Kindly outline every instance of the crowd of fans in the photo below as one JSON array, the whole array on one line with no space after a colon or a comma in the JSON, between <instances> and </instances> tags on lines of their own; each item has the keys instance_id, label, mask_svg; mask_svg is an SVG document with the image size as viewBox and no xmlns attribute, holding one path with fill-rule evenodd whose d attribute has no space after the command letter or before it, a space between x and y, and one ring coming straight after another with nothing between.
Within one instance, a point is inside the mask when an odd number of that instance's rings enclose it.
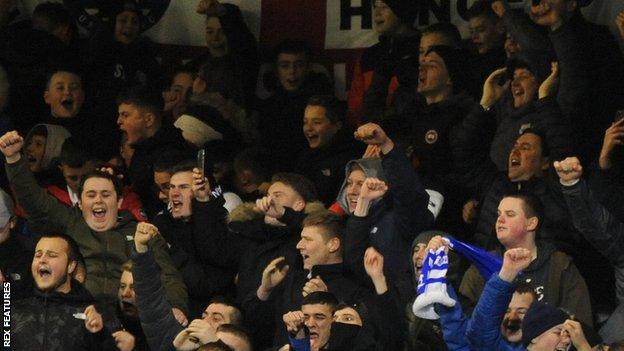
<instances>
[{"instance_id":1,"label":"crowd of fans","mask_svg":"<svg viewBox=\"0 0 624 351\"><path fill-rule=\"evenodd\" d=\"M0 282L11 284L10 342L14 350L532 350L624 350L624 109L624 61L616 40L606 27L586 21L580 10L584 0L536 0L526 12L510 8L506 0L478 0L467 11L471 38L463 40L454 24L441 22L419 29L413 26L419 5L415 0L375 0L373 19L380 42L364 50L351 76L347 104L336 99L328 74L312 70L315 56L304 40L284 40L267 56L245 23L238 6L213 0L199 0L196 15L205 17L205 52L178 67L161 67L152 42L141 34L144 26L139 0L119 0L102 7L102 22L81 37L72 10L52 1L38 4L29 20L13 20L3 1L0 10L0 149L5 159L0 174ZM436 254L442 255L445 275L434 278L445 298L422 316L416 307ZM454 240L489 251L498 265L492 275L454 249ZM259 77L261 57L270 57L271 70ZM255 96L258 81L271 91L268 99ZM624 40L624 13L614 19Z\"/></svg>"}]
</instances>

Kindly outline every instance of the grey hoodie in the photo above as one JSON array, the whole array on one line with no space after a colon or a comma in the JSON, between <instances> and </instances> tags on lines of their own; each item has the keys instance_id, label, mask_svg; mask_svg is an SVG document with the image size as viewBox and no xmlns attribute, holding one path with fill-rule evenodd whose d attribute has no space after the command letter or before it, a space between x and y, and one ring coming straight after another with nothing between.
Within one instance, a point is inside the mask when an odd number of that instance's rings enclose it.
<instances>
[{"instance_id":1,"label":"grey hoodie","mask_svg":"<svg viewBox=\"0 0 624 351\"><path fill-rule=\"evenodd\" d=\"M336 200L345 212L350 215L347 199L347 183L349 175L355 166L359 166L363 171L367 178L372 177L385 181L386 179L383 171L381 159L379 158L364 158L362 159L353 160L348 162L345 168L345 177ZM375 203L379 201L381 199L377 199Z\"/></svg>"},{"instance_id":2,"label":"grey hoodie","mask_svg":"<svg viewBox=\"0 0 624 351\"><path fill-rule=\"evenodd\" d=\"M35 130L43 128L47 131L45 150L41 160L41 170L48 170L53 165L53 161L57 158L60 157L62 146L65 140L71 136L70 132L63 127L57 125L47 124L37 124L30 130L25 139L24 145L27 146L29 141L33 136Z\"/></svg>"}]
</instances>

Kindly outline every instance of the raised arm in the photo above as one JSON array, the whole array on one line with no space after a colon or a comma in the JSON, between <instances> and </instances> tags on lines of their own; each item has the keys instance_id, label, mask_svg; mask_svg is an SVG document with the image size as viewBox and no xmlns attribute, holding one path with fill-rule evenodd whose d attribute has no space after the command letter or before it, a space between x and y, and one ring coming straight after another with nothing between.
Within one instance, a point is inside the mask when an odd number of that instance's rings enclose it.
<instances>
[{"instance_id":1,"label":"raised arm","mask_svg":"<svg viewBox=\"0 0 624 351\"><path fill-rule=\"evenodd\" d=\"M6 161L6 169L8 178L15 191L16 196L19 203L27 213L30 220L45 223L46 230L56 230L65 233L67 228L71 221L76 219L75 210L60 203L52 196L46 193L38 184L29 168L27 162L21 155L21 151L24 146L24 139L15 131L11 131L0 137L0 151L4 154ZM73 233L66 233L70 235Z\"/></svg>"}]
</instances>

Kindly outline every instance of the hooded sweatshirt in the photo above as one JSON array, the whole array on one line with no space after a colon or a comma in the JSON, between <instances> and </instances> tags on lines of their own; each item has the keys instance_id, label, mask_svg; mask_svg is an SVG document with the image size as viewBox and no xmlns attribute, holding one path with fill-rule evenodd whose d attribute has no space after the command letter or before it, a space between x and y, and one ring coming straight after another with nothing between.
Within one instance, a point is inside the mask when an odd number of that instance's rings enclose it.
<instances>
[{"instance_id":1,"label":"hooded sweatshirt","mask_svg":"<svg viewBox=\"0 0 624 351\"><path fill-rule=\"evenodd\" d=\"M413 293L411 285L409 262L410 255L409 245L417 234L428 227L433 221L433 214L428 210L429 196L423 186L404 153L396 146L388 154L382 155L382 159L362 159L349 162L345 169L345 179L338 196L337 201L345 212L350 214L347 220L347 228L352 227L354 222L369 221L368 228L363 228L356 233L346 233L344 245L345 249L344 256L345 263L362 279L362 283L367 284L369 280L362 272L364 253L367 247L374 246L385 258L384 270L387 277L394 280L405 303ZM376 177L390 184L389 191L384 197L373 202L366 217L362 218L356 217L350 213L348 205L348 189L346 180L352 169L357 166L365 173L366 177ZM361 231L368 232L368 235L361 235Z\"/></svg>"},{"instance_id":2,"label":"hooded sweatshirt","mask_svg":"<svg viewBox=\"0 0 624 351\"><path fill-rule=\"evenodd\" d=\"M62 146L65 140L71 136L70 132L63 127L57 125L47 124L39 124L34 126L25 138L25 145L28 145L28 143L34 135L33 130L41 128L45 128L47 134L44 154L41 159L41 169L45 171L51 168L54 160L60 156Z\"/></svg>"}]
</instances>

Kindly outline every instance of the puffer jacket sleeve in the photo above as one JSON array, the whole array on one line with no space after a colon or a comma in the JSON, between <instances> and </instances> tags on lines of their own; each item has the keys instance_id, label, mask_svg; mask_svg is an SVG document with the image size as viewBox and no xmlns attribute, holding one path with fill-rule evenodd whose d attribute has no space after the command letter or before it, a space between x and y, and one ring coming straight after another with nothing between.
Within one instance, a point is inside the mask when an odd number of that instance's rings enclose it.
<instances>
[{"instance_id":1,"label":"puffer jacket sleeve","mask_svg":"<svg viewBox=\"0 0 624 351\"><path fill-rule=\"evenodd\" d=\"M436 303L434 307L436 312L440 317L440 321L443 331L443 338L449 351L469 351L471 350L466 336L467 320L463 312L457 296L451 284L447 284L447 291L450 297L456 301L457 301L454 307L447 307Z\"/></svg>"},{"instance_id":2,"label":"puffer jacket sleeve","mask_svg":"<svg viewBox=\"0 0 624 351\"><path fill-rule=\"evenodd\" d=\"M503 341L500 330L501 324L514 291L514 285L506 282L499 278L498 274L494 274L486 284L482 294L467 325L466 335L471 345L474 349L485 350L491 349L494 344L497 350L502 350L511 349L508 344Z\"/></svg>"},{"instance_id":3,"label":"puffer jacket sleeve","mask_svg":"<svg viewBox=\"0 0 624 351\"><path fill-rule=\"evenodd\" d=\"M174 316L172 310L172 306L167 299L165 294L165 290L159 278L160 270L154 258L152 250L149 250L145 253L139 254L133 248L131 256L133 263L132 270L139 314L147 341L151 350L174 350L173 343L174 338L183 328L177 321Z\"/></svg>"}]
</instances>

